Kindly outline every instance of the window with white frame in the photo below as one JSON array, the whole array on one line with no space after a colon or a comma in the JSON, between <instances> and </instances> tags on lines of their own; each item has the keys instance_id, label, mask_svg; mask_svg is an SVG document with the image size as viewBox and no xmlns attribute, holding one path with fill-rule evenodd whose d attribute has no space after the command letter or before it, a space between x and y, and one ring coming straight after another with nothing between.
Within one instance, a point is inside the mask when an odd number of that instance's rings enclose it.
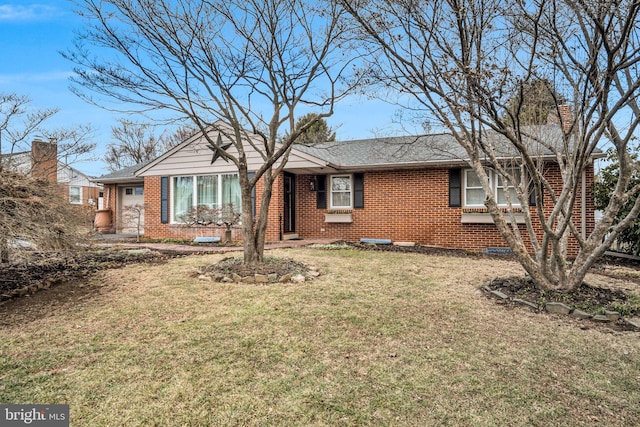
<instances>
[{"instance_id":1,"label":"window with white frame","mask_svg":"<svg viewBox=\"0 0 640 427\"><path fill-rule=\"evenodd\" d=\"M475 172L469 168L464 171L464 205L472 207L475 206L484 207L485 193L483 189L479 178Z\"/></svg>"},{"instance_id":2,"label":"window with white frame","mask_svg":"<svg viewBox=\"0 0 640 427\"><path fill-rule=\"evenodd\" d=\"M467 168L464 172L464 178L463 182L464 188L464 206L471 207L484 207L485 195L480 179L474 171ZM497 201L498 205L505 206L508 204L507 193L512 206L520 206L516 191L513 182L508 183L499 175L494 171L487 171L489 179L489 184ZM515 185L519 184L520 180L520 169L508 169L507 173L516 179Z\"/></svg>"},{"instance_id":3,"label":"window with white frame","mask_svg":"<svg viewBox=\"0 0 640 427\"><path fill-rule=\"evenodd\" d=\"M72 204L82 204L82 187L80 186L70 186L69 189L69 202Z\"/></svg>"},{"instance_id":4,"label":"window with white frame","mask_svg":"<svg viewBox=\"0 0 640 427\"><path fill-rule=\"evenodd\" d=\"M239 182L238 174L217 174L215 175L179 176L172 177L171 184L171 192L172 222L177 223L182 222L181 217L191 209L203 205L209 208L220 208L224 205L229 204L233 204L235 211L241 211L241 192Z\"/></svg>"},{"instance_id":5,"label":"window with white frame","mask_svg":"<svg viewBox=\"0 0 640 427\"><path fill-rule=\"evenodd\" d=\"M330 208L337 209L348 209L352 208L352 183L350 175L336 175L330 177Z\"/></svg>"},{"instance_id":6,"label":"window with white frame","mask_svg":"<svg viewBox=\"0 0 640 427\"><path fill-rule=\"evenodd\" d=\"M508 205L509 203L513 206L520 206L520 204L514 184L519 186L520 182L520 169L510 169L506 172L517 181L515 183L504 181L502 177L496 174L495 173L496 179L495 178L496 186L496 199L499 205Z\"/></svg>"}]
</instances>

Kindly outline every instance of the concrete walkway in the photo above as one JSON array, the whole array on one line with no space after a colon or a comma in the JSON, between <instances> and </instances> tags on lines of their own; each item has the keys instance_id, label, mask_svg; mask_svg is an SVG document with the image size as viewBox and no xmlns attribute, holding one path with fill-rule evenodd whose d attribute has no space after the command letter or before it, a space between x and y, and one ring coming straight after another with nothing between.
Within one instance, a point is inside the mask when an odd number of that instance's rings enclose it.
<instances>
[{"instance_id":1,"label":"concrete walkway","mask_svg":"<svg viewBox=\"0 0 640 427\"><path fill-rule=\"evenodd\" d=\"M160 252L165 252L191 254L238 252L243 251L243 246L219 246L193 245L173 243L152 243L144 242L136 243L135 236L113 235L105 235L104 237L96 239L98 246L112 247L115 246L127 248L146 248ZM329 244L337 242L337 239L301 239L297 240L285 240L277 242L265 243L265 250L306 246L314 244Z\"/></svg>"}]
</instances>

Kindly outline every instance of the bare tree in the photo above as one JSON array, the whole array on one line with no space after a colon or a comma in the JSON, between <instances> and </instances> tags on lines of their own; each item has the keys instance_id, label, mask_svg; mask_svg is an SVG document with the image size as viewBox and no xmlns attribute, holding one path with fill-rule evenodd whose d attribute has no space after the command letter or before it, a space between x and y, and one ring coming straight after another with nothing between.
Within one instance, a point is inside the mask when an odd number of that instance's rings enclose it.
<instances>
[{"instance_id":1,"label":"bare tree","mask_svg":"<svg viewBox=\"0 0 640 427\"><path fill-rule=\"evenodd\" d=\"M87 212L81 208L70 204L63 198L58 195L56 184L45 179L37 178L3 169L0 173L0 263L9 261L11 255L30 250L36 249L63 250L75 248L87 231Z\"/></svg>"},{"instance_id":2,"label":"bare tree","mask_svg":"<svg viewBox=\"0 0 640 427\"><path fill-rule=\"evenodd\" d=\"M37 178L56 175L58 159L54 156L46 153L39 158L28 157L28 162L20 154L31 151L30 143L37 136L57 143L57 155L65 159L67 163L80 159L88 159L96 146L89 140L93 132L90 126L82 125L74 127L53 129L47 126L59 110L54 108L41 110L33 108L28 97L10 93L1 93L0 98L0 181L0 262L8 262L11 251L16 251L25 246L56 248L75 241L77 226L83 223L82 215L78 216L78 209L72 209L68 202L55 193L54 183L48 183ZM37 169L39 176L33 176Z\"/></svg>"},{"instance_id":3,"label":"bare tree","mask_svg":"<svg viewBox=\"0 0 640 427\"><path fill-rule=\"evenodd\" d=\"M640 209L638 200L619 223L612 225L622 206L640 190L640 185L631 185L630 178L639 165L630 158L630 142L637 133L640 116L638 97L640 93L640 21L638 0L393 0L341 0L355 20L374 59L362 73L373 83L381 83L408 96L415 111L446 128L465 150L468 163L479 179L486 197L485 204L497 227L518 260L539 286L546 289L570 290L581 284L588 270L624 228L636 218ZM592 157L598 145L612 144L619 159L620 172L614 191L601 219L592 231L585 229L577 211L577 196L583 194L585 173L592 167ZM556 88L566 100L554 98L552 112L560 118L565 101L573 115L553 131L543 126L523 126L531 122L525 108L525 92L541 79L553 82L546 94L553 98ZM503 213L491 184L492 176L504 184L507 207ZM560 188L550 183L544 170L551 167L550 159L559 168ZM514 216L516 204L522 210L527 226L523 229L517 226ZM568 246L571 240L578 243L578 252L573 262L568 262ZM552 202L529 206L529 191Z\"/></svg>"},{"instance_id":4,"label":"bare tree","mask_svg":"<svg viewBox=\"0 0 640 427\"><path fill-rule=\"evenodd\" d=\"M4 167L15 165L16 155L20 153L30 151L30 145L33 139L37 137L57 143L57 155L68 164L81 160L87 160L91 158L95 148L95 143L89 141L93 135L93 130L90 125L81 125L57 128L52 128L48 125L53 117L61 110L57 108L39 109L34 108L29 97L12 93L0 93L0 170ZM20 169L21 173L30 174L38 165L38 158L27 165L21 164ZM51 162L53 166L56 162Z\"/></svg>"},{"instance_id":5,"label":"bare tree","mask_svg":"<svg viewBox=\"0 0 640 427\"><path fill-rule=\"evenodd\" d=\"M123 208L123 219L126 223L132 222L136 224L136 242L140 242L141 232L144 220L144 216L145 206L142 204L135 204L131 205L125 205Z\"/></svg>"},{"instance_id":6,"label":"bare tree","mask_svg":"<svg viewBox=\"0 0 640 427\"><path fill-rule=\"evenodd\" d=\"M154 132L154 126L150 123L141 123L129 120L125 118L118 119L119 124L111 129L112 137L114 141L108 144L106 153L104 159L107 165L108 169L114 172L129 166L133 166L146 161L152 160L195 133L193 129L186 127L180 127L176 132L172 133L166 130L158 135Z\"/></svg>"},{"instance_id":7,"label":"bare tree","mask_svg":"<svg viewBox=\"0 0 640 427\"><path fill-rule=\"evenodd\" d=\"M241 213L237 211L233 203L225 203L219 210L219 216L217 222L217 224L221 226L224 225L225 229L225 243L229 245L232 241L232 227L240 222L241 218Z\"/></svg>"},{"instance_id":8,"label":"bare tree","mask_svg":"<svg viewBox=\"0 0 640 427\"><path fill-rule=\"evenodd\" d=\"M81 16L86 17L87 30L80 35L75 48L65 56L77 64L74 90L81 96L95 102L91 94L137 106L146 111L159 109L178 118L187 118L222 157L234 163L238 170L242 199L242 224L245 262L260 262L263 256L268 214L273 182L285 166L292 146L296 139L317 121L332 114L335 101L345 93L340 87L340 79L347 66L338 52L346 32L342 9L335 4L300 0L184 0L180 1L112 0L77 0ZM298 130L294 126L299 108L311 109L318 113L317 118ZM251 193L259 179L264 183L257 214L253 215ZM247 153L249 149L258 151L263 163L249 175ZM111 62L94 55L95 49L86 49L85 44L118 53L117 59ZM222 132L223 138L217 139L218 132Z\"/></svg>"}]
</instances>

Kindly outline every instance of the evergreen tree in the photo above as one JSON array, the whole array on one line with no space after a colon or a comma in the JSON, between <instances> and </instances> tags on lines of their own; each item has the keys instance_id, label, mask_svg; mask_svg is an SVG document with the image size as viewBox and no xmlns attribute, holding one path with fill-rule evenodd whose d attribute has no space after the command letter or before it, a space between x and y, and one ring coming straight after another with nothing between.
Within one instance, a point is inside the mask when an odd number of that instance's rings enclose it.
<instances>
[{"instance_id":1,"label":"evergreen tree","mask_svg":"<svg viewBox=\"0 0 640 427\"><path fill-rule=\"evenodd\" d=\"M612 162L599 172L597 181L594 184L593 196L596 209L601 210L606 209L614 192L619 176L619 163L614 151L610 150L608 154L608 159ZM636 218L627 229L623 231L618 235L617 242L624 248L626 252L636 255L640 255L640 219ZM637 193L625 203L616 216L614 220L615 224L628 215L636 201ZM628 186L629 189L640 185L640 172L636 171L631 177ZM637 156L633 156L635 161L637 161Z\"/></svg>"},{"instance_id":2,"label":"evergreen tree","mask_svg":"<svg viewBox=\"0 0 640 427\"><path fill-rule=\"evenodd\" d=\"M324 118L318 118L319 115L315 113L308 113L297 120L295 127L296 130L300 130L306 125L310 126L302 132L297 142L304 145L313 145L324 142L335 141L336 135L332 128L330 128Z\"/></svg>"},{"instance_id":3,"label":"evergreen tree","mask_svg":"<svg viewBox=\"0 0 640 427\"><path fill-rule=\"evenodd\" d=\"M513 121L518 120L519 124L527 126L532 125L543 125L549 122L549 115L557 116L556 110L558 105L563 105L566 101L562 96L557 93L551 82L547 79L536 79L520 85L520 90L509 102L507 106L508 113L505 121Z\"/></svg>"}]
</instances>

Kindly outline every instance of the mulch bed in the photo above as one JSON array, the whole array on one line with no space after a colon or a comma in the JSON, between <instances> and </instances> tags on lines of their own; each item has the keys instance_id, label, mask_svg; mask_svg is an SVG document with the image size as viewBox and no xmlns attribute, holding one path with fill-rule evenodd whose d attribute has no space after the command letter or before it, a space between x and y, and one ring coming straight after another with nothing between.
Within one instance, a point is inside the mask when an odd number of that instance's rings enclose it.
<instances>
[{"instance_id":1,"label":"mulch bed","mask_svg":"<svg viewBox=\"0 0 640 427\"><path fill-rule=\"evenodd\" d=\"M263 275L276 274L279 276L283 276L287 274L300 273L306 271L307 267L303 264L288 258L275 258L267 257L263 260L266 262L259 264L244 264L240 258L229 257L224 259L217 263L211 265L206 268L206 272L218 272L227 275L234 273L242 277L251 276L258 274Z\"/></svg>"},{"instance_id":2,"label":"mulch bed","mask_svg":"<svg viewBox=\"0 0 640 427\"><path fill-rule=\"evenodd\" d=\"M632 302L629 295L620 290L593 287L586 283L569 292L561 292L550 290L540 290L529 278L519 277L495 278L487 285L490 290L499 291L508 296L508 300L500 300L501 303L513 308L527 309L513 300L518 299L536 304L540 312L544 312L544 305L548 302L557 302L562 303L574 309L580 310L593 315L598 314L603 314L607 311L615 311L625 317L640 317L640 305L636 302ZM617 331L639 331L621 318L616 321L605 323L597 323L591 320L579 320L582 329L588 329L594 327Z\"/></svg>"},{"instance_id":3,"label":"mulch bed","mask_svg":"<svg viewBox=\"0 0 640 427\"><path fill-rule=\"evenodd\" d=\"M539 289L530 279L521 277L496 278L488 285L490 289L502 292L510 297L521 299L535 303L542 307L547 302L560 302L564 304L587 312L600 310L625 311L620 309L628 304L629 297L624 291L594 287L586 283L570 292L563 292ZM640 314L637 308L629 308L627 312L621 314L636 316Z\"/></svg>"},{"instance_id":4,"label":"mulch bed","mask_svg":"<svg viewBox=\"0 0 640 427\"><path fill-rule=\"evenodd\" d=\"M412 246L380 245L349 242L339 242L339 244L347 245L354 249L375 251L422 254L426 255L443 256L468 257L477 259L488 258L495 258L495 255L491 255L458 249L453 249L418 245Z\"/></svg>"},{"instance_id":5,"label":"mulch bed","mask_svg":"<svg viewBox=\"0 0 640 427\"><path fill-rule=\"evenodd\" d=\"M3 300L15 290L46 282L50 284L62 282L73 278L84 277L102 269L113 268L118 268L131 263L147 262L156 263L165 261L168 256L152 251L100 250L102 251L87 250L74 252L62 252L58 253L52 252L30 252L29 259L0 265L0 295L4 296Z\"/></svg>"}]
</instances>

